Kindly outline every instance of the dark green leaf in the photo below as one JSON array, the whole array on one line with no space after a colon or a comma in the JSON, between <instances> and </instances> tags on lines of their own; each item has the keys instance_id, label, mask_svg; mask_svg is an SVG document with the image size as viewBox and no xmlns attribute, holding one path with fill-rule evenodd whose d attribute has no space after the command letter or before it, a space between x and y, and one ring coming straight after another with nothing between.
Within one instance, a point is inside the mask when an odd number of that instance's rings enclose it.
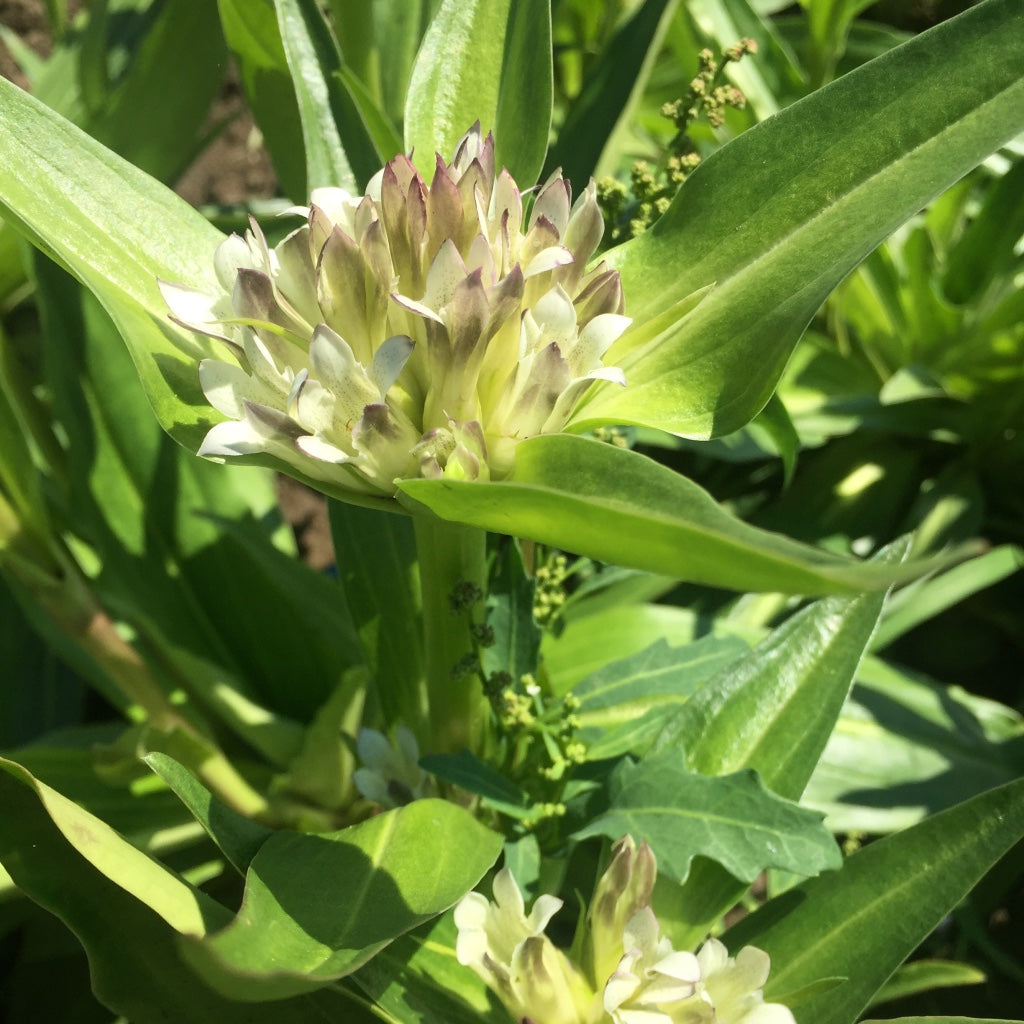
<instances>
[{"instance_id":1,"label":"dark green leaf","mask_svg":"<svg viewBox=\"0 0 1024 1024\"><path fill-rule=\"evenodd\" d=\"M727 932L723 939L731 950L752 942L770 954L773 970L764 994L770 999L826 976L845 976L849 980L839 988L798 1007L796 1015L800 1024L852 1024L888 977L1003 854L1024 836L1024 781L1017 781L984 794L900 833L878 840L849 858L840 873L811 880L773 900Z\"/></svg>"},{"instance_id":2,"label":"dark green leaf","mask_svg":"<svg viewBox=\"0 0 1024 1024\"><path fill-rule=\"evenodd\" d=\"M1017 41L1024 28L1024 9L1014 0L988 0L785 109L713 154L688 178L667 214L648 232L607 255L620 272L628 309L638 327L703 286L715 285L703 302L654 342L635 348L639 334L627 330L605 359L624 368L628 387L601 386L585 396L573 420L579 428L611 422L644 424L695 437L726 434L743 425L765 405L803 329L828 293L872 248L932 198L1024 128L1024 89ZM957 75L949 75L950 53L956 53Z\"/></svg>"},{"instance_id":3,"label":"dark green leaf","mask_svg":"<svg viewBox=\"0 0 1024 1024\"><path fill-rule=\"evenodd\" d=\"M528 795L499 772L477 758L466 749L456 754L429 754L422 757L420 763L423 768L445 781L452 783L469 792L480 795L486 804L507 815L520 819L528 818L532 812Z\"/></svg>"},{"instance_id":4,"label":"dark green leaf","mask_svg":"<svg viewBox=\"0 0 1024 1024\"><path fill-rule=\"evenodd\" d=\"M680 753L670 750L648 756L635 765L625 764L611 777L611 808L575 834L576 840L599 834L615 839L627 834L647 841L658 857L660 873L678 882L686 881L692 858L698 855L715 860L734 876L749 882L770 865L806 875L836 868L842 863L839 851L829 832L822 825L820 815L767 792L753 771L712 778L687 772Z\"/></svg>"},{"instance_id":5,"label":"dark green leaf","mask_svg":"<svg viewBox=\"0 0 1024 1024\"><path fill-rule=\"evenodd\" d=\"M145 760L178 796L200 823L237 871L244 875L252 859L265 841L272 834L271 830L237 813L215 797L185 768L171 757L158 752L146 755Z\"/></svg>"},{"instance_id":6,"label":"dark green leaf","mask_svg":"<svg viewBox=\"0 0 1024 1024\"><path fill-rule=\"evenodd\" d=\"M478 824L466 811L439 800L420 800L338 832L311 835L279 830L265 842L251 862L243 904L234 922L206 939L185 942L182 947L186 959L219 993L250 1003L308 993L356 970L397 936L446 909L478 882L501 850L501 837Z\"/></svg>"}]
</instances>

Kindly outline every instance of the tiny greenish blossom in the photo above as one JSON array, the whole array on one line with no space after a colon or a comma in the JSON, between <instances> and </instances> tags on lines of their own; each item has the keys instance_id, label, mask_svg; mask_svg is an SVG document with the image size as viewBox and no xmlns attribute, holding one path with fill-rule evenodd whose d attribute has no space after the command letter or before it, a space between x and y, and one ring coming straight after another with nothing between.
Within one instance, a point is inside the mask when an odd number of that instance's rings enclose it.
<instances>
[{"instance_id":1,"label":"tiny greenish blossom","mask_svg":"<svg viewBox=\"0 0 1024 1024\"><path fill-rule=\"evenodd\" d=\"M516 1021L549 1024L796 1024L790 1009L780 1004L764 1003L762 993L771 966L766 952L746 946L733 959L720 941L710 937L696 954L675 950L669 938L663 936L650 902L656 876L656 861L649 847L626 836L613 846L611 862L597 883L580 942L573 943L581 962L576 964L542 933L563 902L549 895L540 896L527 917L523 898L509 870L499 871L493 882L494 903L477 893L470 893L455 907L458 935L456 951L460 963L470 966L499 997Z\"/></svg>"},{"instance_id":2,"label":"tiny greenish blossom","mask_svg":"<svg viewBox=\"0 0 1024 1024\"><path fill-rule=\"evenodd\" d=\"M585 269L604 232L593 181L573 203L569 184L557 172L539 188L525 223L523 195L506 170L495 171L493 139L476 125L463 137L450 165L439 156L429 186L404 154L389 162L359 197L338 188L314 189L308 206L292 209L307 221L271 249L255 220L244 237L231 235L213 257L221 292L213 296L182 285L160 283L175 322L223 342L223 357L200 362L200 383L209 403L227 419L209 430L199 454L216 458L269 453L311 478L363 495L392 496L403 478L500 479L511 471L518 441L564 429L580 397L597 381L625 383L621 369L603 366L602 357L628 326L618 273L601 265Z\"/></svg>"},{"instance_id":3,"label":"tiny greenish blossom","mask_svg":"<svg viewBox=\"0 0 1024 1024\"><path fill-rule=\"evenodd\" d=\"M353 781L361 795L385 808L392 809L428 795L431 777L419 765L419 748L413 732L402 724L395 731L395 744L391 743L384 734L376 730L364 728L360 730L357 741L357 754L363 766L354 772Z\"/></svg>"}]
</instances>

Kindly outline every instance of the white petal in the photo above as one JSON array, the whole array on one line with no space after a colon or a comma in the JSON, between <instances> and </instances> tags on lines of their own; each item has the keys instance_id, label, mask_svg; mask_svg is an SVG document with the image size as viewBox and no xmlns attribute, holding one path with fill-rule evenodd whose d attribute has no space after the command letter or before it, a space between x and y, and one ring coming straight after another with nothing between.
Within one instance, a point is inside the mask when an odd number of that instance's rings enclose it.
<instances>
[{"instance_id":1,"label":"white petal","mask_svg":"<svg viewBox=\"0 0 1024 1024\"><path fill-rule=\"evenodd\" d=\"M467 268L453 240L447 238L441 245L428 270L423 304L430 309L439 311L448 304L457 286L467 275Z\"/></svg>"},{"instance_id":2,"label":"white petal","mask_svg":"<svg viewBox=\"0 0 1024 1024\"><path fill-rule=\"evenodd\" d=\"M563 900L548 894L543 894L537 898L527 920L527 924L532 934L538 934L544 930L551 919L562 908Z\"/></svg>"},{"instance_id":3,"label":"white petal","mask_svg":"<svg viewBox=\"0 0 1024 1024\"><path fill-rule=\"evenodd\" d=\"M471 892L465 895L456 906L454 912L454 920L459 931L483 929L487 916L490 903L481 893Z\"/></svg>"},{"instance_id":4,"label":"white petal","mask_svg":"<svg viewBox=\"0 0 1024 1024\"><path fill-rule=\"evenodd\" d=\"M213 337L229 339L229 330L220 323L233 317L229 295L214 295L183 285L157 279L157 284L162 296L170 311L173 320L197 332Z\"/></svg>"},{"instance_id":5,"label":"white petal","mask_svg":"<svg viewBox=\"0 0 1024 1024\"><path fill-rule=\"evenodd\" d=\"M528 278L574 262L574 257L570 250L562 246L552 246L542 250L534 256L523 270L524 277Z\"/></svg>"},{"instance_id":6,"label":"white petal","mask_svg":"<svg viewBox=\"0 0 1024 1024\"><path fill-rule=\"evenodd\" d=\"M737 1024L796 1024L794 1016L788 1008L781 1004L770 1003L757 1006L746 1012Z\"/></svg>"},{"instance_id":7,"label":"white petal","mask_svg":"<svg viewBox=\"0 0 1024 1024\"><path fill-rule=\"evenodd\" d=\"M305 435L297 438L295 444L302 453L323 462L339 465L353 461L351 456L342 450L319 437Z\"/></svg>"},{"instance_id":8,"label":"white petal","mask_svg":"<svg viewBox=\"0 0 1024 1024\"><path fill-rule=\"evenodd\" d=\"M255 258L249 245L242 237L236 234L232 234L219 245L214 255L214 267L219 283L230 293L240 268L258 269L258 262Z\"/></svg>"},{"instance_id":9,"label":"white petal","mask_svg":"<svg viewBox=\"0 0 1024 1024\"><path fill-rule=\"evenodd\" d=\"M391 298L396 304L410 312L434 321L440 324L444 324L444 322L437 312L422 303L397 293L392 293Z\"/></svg>"},{"instance_id":10,"label":"white petal","mask_svg":"<svg viewBox=\"0 0 1024 1024\"><path fill-rule=\"evenodd\" d=\"M575 375L582 375L597 366L604 354L632 323L631 318L617 314L608 313L598 315L589 321L580 333L578 341L567 357Z\"/></svg>"},{"instance_id":11,"label":"white petal","mask_svg":"<svg viewBox=\"0 0 1024 1024\"><path fill-rule=\"evenodd\" d=\"M409 358L415 346L413 340L406 335L395 335L386 339L374 354L369 376L379 390L379 395L383 398L394 384Z\"/></svg>"},{"instance_id":12,"label":"white petal","mask_svg":"<svg viewBox=\"0 0 1024 1024\"><path fill-rule=\"evenodd\" d=\"M226 457L253 454L269 450L269 442L262 434L258 432L246 421L228 421L216 425L207 433L197 454L203 457Z\"/></svg>"},{"instance_id":13,"label":"white petal","mask_svg":"<svg viewBox=\"0 0 1024 1024\"><path fill-rule=\"evenodd\" d=\"M701 969L696 956L690 952L682 951L674 951L667 956L658 961L651 969L659 974L665 975L677 981L695 983L701 979Z\"/></svg>"},{"instance_id":14,"label":"white petal","mask_svg":"<svg viewBox=\"0 0 1024 1024\"><path fill-rule=\"evenodd\" d=\"M351 348L343 338L324 324L319 324L314 332L309 349L309 358L311 369L324 388L332 394L337 402L339 415L349 427L361 416L366 405L378 402L383 397L370 379L362 365L357 361Z\"/></svg>"}]
</instances>

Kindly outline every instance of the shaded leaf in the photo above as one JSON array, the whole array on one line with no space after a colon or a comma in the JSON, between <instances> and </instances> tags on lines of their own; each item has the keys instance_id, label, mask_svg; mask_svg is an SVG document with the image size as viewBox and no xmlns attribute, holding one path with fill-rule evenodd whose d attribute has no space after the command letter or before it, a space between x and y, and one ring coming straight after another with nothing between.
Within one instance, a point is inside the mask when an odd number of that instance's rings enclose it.
<instances>
[{"instance_id":1,"label":"shaded leaf","mask_svg":"<svg viewBox=\"0 0 1024 1024\"><path fill-rule=\"evenodd\" d=\"M481 826L464 810L439 800L421 800L338 832L311 835L279 830L262 845L250 864L242 907L232 924L203 940L186 941L182 947L185 958L217 992L245 1002L279 999L311 991L351 973L399 935L450 906L479 880L501 850L501 837Z\"/></svg>"}]
</instances>

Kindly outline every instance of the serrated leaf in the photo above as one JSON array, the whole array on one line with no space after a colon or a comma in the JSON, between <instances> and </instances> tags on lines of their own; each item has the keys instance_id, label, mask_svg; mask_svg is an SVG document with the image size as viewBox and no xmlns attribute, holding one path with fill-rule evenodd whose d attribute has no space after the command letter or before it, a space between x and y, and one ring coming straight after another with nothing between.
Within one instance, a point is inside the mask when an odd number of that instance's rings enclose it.
<instances>
[{"instance_id":1,"label":"serrated leaf","mask_svg":"<svg viewBox=\"0 0 1024 1024\"><path fill-rule=\"evenodd\" d=\"M679 883L686 880L693 857L699 855L716 861L733 875L750 883L766 867L779 867L805 875L838 868L842 856L818 814L768 792L753 771L712 778L687 772L680 754L671 750L647 757L635 765L624 764L612 777L611 808L573 835L576 840L599 834L615 839L627 834L648 841L657 856L661 873Z\"/></svg>"}]
</instances>

